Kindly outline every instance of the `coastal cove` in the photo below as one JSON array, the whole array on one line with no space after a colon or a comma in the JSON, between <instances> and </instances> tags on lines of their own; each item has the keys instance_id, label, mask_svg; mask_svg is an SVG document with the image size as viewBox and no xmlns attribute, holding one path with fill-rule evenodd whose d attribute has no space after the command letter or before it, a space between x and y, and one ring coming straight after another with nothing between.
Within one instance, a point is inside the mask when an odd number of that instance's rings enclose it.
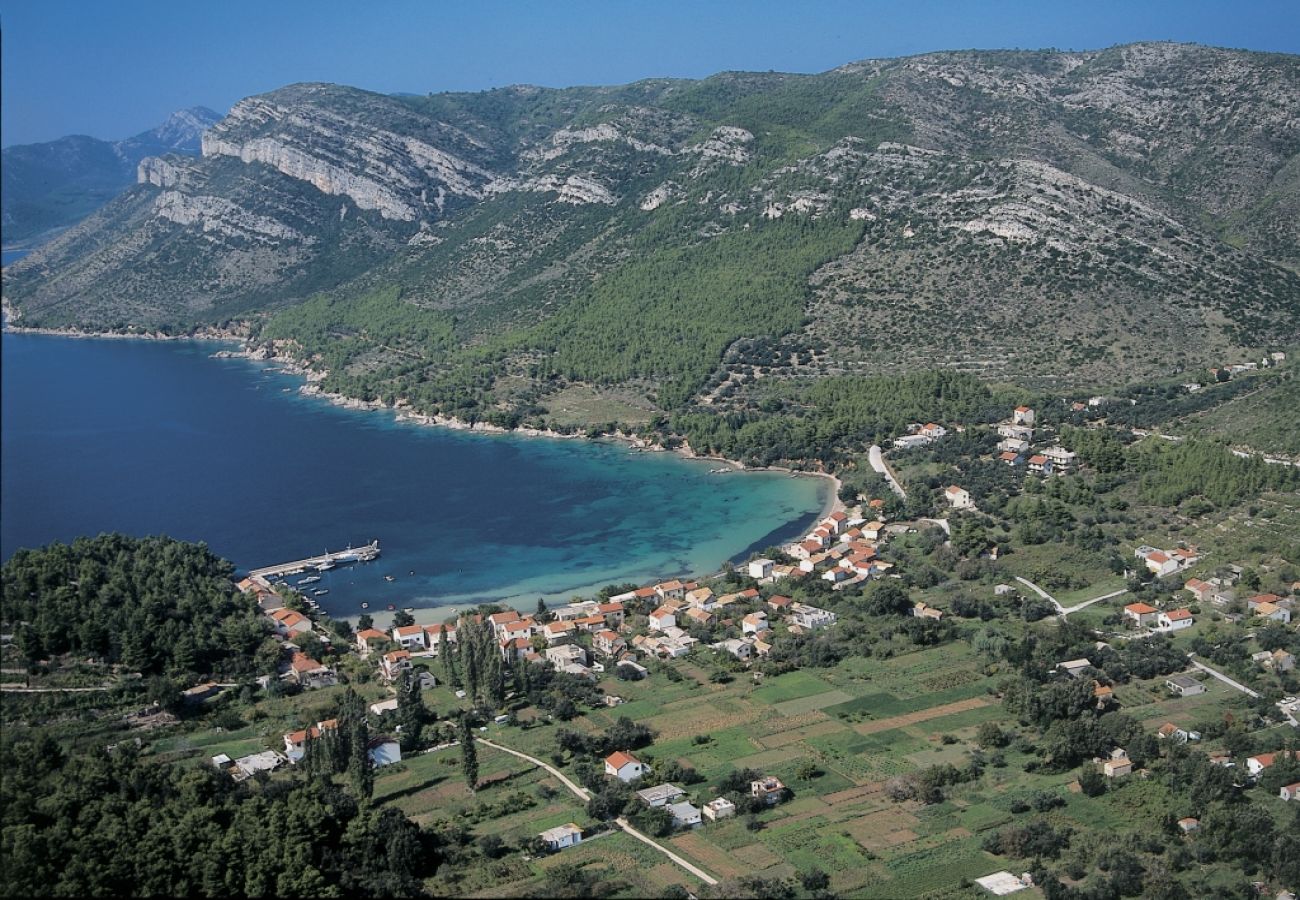
<instances>
[{"instance_id":1,"label":"coastal cove","mask_svg":"<svg viewBox=\"0 0 1300 900\"><path fill-rule=\"evenodd\" d=\"M245 570L380 539L384 555L374 563L328 571L314 588L329 591L317 599L331 615L351 616L388 607L448 607L499 599L529 608L541 597L558 601L606 584L712 572L729 560L800 534L830 500L831 481L772 472L714 474L718 463L664 452L635 452L625 444L461 431L406 422L390 410L349 410L301 392L305 380L270 363L212 356L224 347L213 342L85 339L7 332L3 336L3 514L0 518L0 552L7 560L17 549L109 530L201 540Z\"/></svg>"}]
</instances>

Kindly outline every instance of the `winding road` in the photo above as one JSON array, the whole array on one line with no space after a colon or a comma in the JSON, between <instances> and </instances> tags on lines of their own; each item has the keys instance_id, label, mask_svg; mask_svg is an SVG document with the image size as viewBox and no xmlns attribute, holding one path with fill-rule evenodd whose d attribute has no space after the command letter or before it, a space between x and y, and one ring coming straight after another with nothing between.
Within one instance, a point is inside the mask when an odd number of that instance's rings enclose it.
<instances>
[{"instance_id":1,"label":"winding road","mask_svg":"<svg viewBox=\"0 0 1300 900\"><path fill-rule=\"evenodd\" d=\"M1019 576L1014 576L1015 580L1026 586L1051 603L1056 607L1058 615L1063 618L1071 614L1101 601L1113 598L1128 593L1127 588L1111 592L1074 605L1070 607L1065 607L1058 601L1044 590L1030 581Z\"/></svg>"},{"instance_id":2,"label":"winding road","mask_svg":"<svg viewBox=\"0 0 1300 900\"><path fill-rule=\"evenodd\" d=\"M638 830L625 818L619 817L615 821L619 828L634 838L646 844L663 854L674 863L709 885L716 885L719 881L707 872L678 855ZM554 776L568 789L584 803L591 799L590 792L580 786L552 766L534 757L512 749L483 738L478 738L477 742L535 764Z\"/></svg>"},{"instance_id":3,"label":"winding road","mask_svg":"<svg viewBox=\"0 0 1300 900\"><path fill-rule=\"evenodd\" d=\"M878 445L872 445L869 449L869 462L873 469L885 477L894 493L905 501L908 496L885 462L881 449Z\"/></svg>"}]
</instances>

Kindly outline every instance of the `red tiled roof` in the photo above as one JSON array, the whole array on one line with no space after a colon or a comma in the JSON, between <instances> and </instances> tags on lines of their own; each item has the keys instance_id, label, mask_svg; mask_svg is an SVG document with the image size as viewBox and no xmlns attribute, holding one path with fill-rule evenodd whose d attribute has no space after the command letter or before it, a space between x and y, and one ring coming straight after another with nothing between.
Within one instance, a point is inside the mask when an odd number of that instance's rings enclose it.
<instances>
[{"instance_id":1,"label":"red tiled roof","mask_svg":"<svg viewBox=\"0 0 1300 900\"><path fill-rule=\"evenodd\" d=\"M622 751L616 751L605 758L605 763L618 770L631 763L639 764L639 760L627 753Z\"/></svg>"}]
</instances>

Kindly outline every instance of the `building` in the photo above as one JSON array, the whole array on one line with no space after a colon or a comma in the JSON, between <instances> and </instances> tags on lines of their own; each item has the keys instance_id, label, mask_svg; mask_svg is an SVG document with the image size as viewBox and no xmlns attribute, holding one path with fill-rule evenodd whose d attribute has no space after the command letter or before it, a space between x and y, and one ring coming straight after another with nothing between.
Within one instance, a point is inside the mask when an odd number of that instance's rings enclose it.
<instances>
[{"instance_id":1,"label":"building","mask_svg":"<svg viewBox=\"0 0 1300 900\"><path fill-rule=\"evenodd\" d=\"M749 661L753 653L753 645L748 641L737 639L728 639L713 645L715 649L722 650L730 654L740 661Z\"/></svg>"},{"instance_id":2,"label":"building","mask_svg":"<svg viewBox=\"0 0 1300 900\"><path fill-rule=\"evenodd\" d=\"M575 644L564 644L557 646L549 647L544 650L544 657L556 670L563 670L566 666L573 665L585 666L587 662L587 655L585 649Z\"/></svg>"},{"instance_id":3,"label":"building","mask_svg":"<svg viewBox=\"0 0 1300 900\"><path fill-rule=\"evenodd\" d=\"M768 578L771 576L774 565L774 560L764 558L750 561L747 566L749 577L760 580Z\"/></svg>"},{"instance_id":4,"label":"building","mask_svg":"<svg viewBox=\"0 0 1300 900\"><path fill-rule=\"evenodd\" d=\"M1126 605L1123 611L1124 617L1130 620L1137 626L1146 626L1155 624L1159 615L1159 610L1145 603L1139 602Z\"/></svg>"},{"instance_id":5,"label":"building","mask_svg":"<svg viewBox=\"0 0 1300 900\"><path fill-rule=\"evenodd\" d=\"M287 733L283 735L284 747L284 754L290 763L296 763L302 759L306 752L308 742L319 738L329 731L337 729L338 725L337 718L318 722L313 726L307 729Z\"/></svg>"},{"instance_id":6,"label":"building","mask_svg":"<svg viewBox=\"0 0 1300 900\"><path fill-rule=\"evenodd\" d=\"M1191 578L1184 583L1184 589L1191 593L1197 602L1203 603L1212 601L1215 589L1215 585L1199 579Z\"/></svg>"},{"instance_id":7,"label":"building","mask_svg":"<svg viewBox=\"0 0 1300 900\"><path fill-rule=\"evenodd\" d=\"M736 805L727 798L719 797L705 804L702 809L702 815L712 821L716 821L736 816Z\"/></svg>"},{"instance_id":8,"label":"building","mask_svg":"<svg viewBox=\"0 0 1300 900\"><path fill-rule=\"evenodd\" d=\"M676 801L685 794L684 790L675 785L667 783L636 791L636 795L641 801L654 808L663 807Z\"/></svg>"},{"instance_id":9,"label":"building","mask_svg":"<svg viewBox=\"0 0 1300 900\"><path fill-rule=\"evenodd\" d=\"M951 485L945 491L945 497L951 508L960 510L963 509L970 509L974 507L969 492L959 486Z\"/></svg>"},{"instance_id":10,"label":"building","mask_svg":"<svg viewBox=\"0 0 1300 900\"><path fill-rule=\"evenodd\" d=\"M1057 668L1060 671L1074 678L1078 678L1082 676L1086 670L1092 667L1091 662L1085 658L1077 659L1058 663Z\"/></svg>"},{"instance_id":11,"label":"building","mask_svg":"<svg viewBox=\"0 0 1300 900\"><path fill-rule=\"evenodd\" d=\"M1286 757L1285 751L1279 752L1265 753L1250 757L1246 760L1247 770L1251 776L1256 777L1275 763L1278 757Z\"/></svg>"},{"instance_id":12,"label":"building","mask_svg":"<svg viewBox=\"0 0 1300 900\"><path fill-rule=\"evenodd\" d=\"M626 649L626 643L616 632L609 630L603 630L595 633L592 640L593 648L598 652L608 656L614 656Z\"/></svg>"},{"instance_id":13,"label":"building","mask_svg":"<svg viewBox=\"0 0 1300 900\"><path fill-rule=\"evenodd\" d=\"M1052 464L1054 470L1063 474L1075 466L1077 459L1077 454L1059 446L1053 446L1042 451L1042 455Z\"/></svg>"},{"instance_id":14,"label":"building","mask_svg":"<svg viewBox=\"0 0 1300 900\"><path fill-rule=\"evenodd\" d=\"M747 635L752 634L758 634L769 630L770 626L767 620L767 614L761 610L748 614L743 617L741 622L742 632Z\"/></svg>"},{"instance_id":15,"label":"building","mask_svg":"<svg viewBox=\"0 0 1300 900\"><path fill-rule=\"evenodd\" d=\"M285 759L279 752L270 750L248 755L235 760L231 774L234 781L242 781L255 775L260 772L271 772L284 763Z\"/></svg>"},{"instance_id":16,"label":"building","mask_svg":"<svg viewBox=\"0 0 1300 900\"><path fill-rule=\"evenodd\" d=\"M388 713L397 711L398 706L398 702L397 698L390 698L390 699L379 701L370 705L368 708L370 713L377 717L381 717Z\"/></svg>"},{"instance_id":17,"label":"building","mask_svg":"<svg viewBox=\"0 0 1300 900\"><path fill-rule=\"evenodd\" d=\"M622 781L629 782L641 777L648 772L648 767L642 763L630 754L622 751L618 751L606 757L604 761L606 775L616 777Z\"/></svg>"},{"instance_id":18,"label":"building","mask_svg":"<svg viewBox=\"0 0 1300 900\"><path fill-rule=\"evenodd\" d=\"M1039 454L1033 454L1027 461L1027 470L1035 474L1044 475L1052 474L1052 465L1045 455Z\"/></svg>"},{"instance_id":19,"label":"building","mask_svg":"<svg viewBox=\"0 0 1300 900\"><path fill-rule=\"evenodd\" d=\"M652 631L664 631L668 628L673 627L677 624L676 617L673 611L665 607L660 607L650 614L649 619L649 624Z\"/></svg>"},{"instance_id":20,"label":"building","mask_svg":"<svg viewBox=\"0 0 1300 900\"><path fill-rule=\"evenodd\" d=\"M835 613L819 608L800 603L795 603L790 607L792 623L806 629L815 629L832 625L838 620Z\"/></svg>"},{"instance_id":21,"label":"building","mask_svg":"<svg viewBox=\"0 0 1300 900\"><path fill-rule=\"evenodd\" d=\"M390 639L388 633L372 628L359 632L356 636L356 648L361 658L366 659L375 649L384 647Z\"/></svg>"},{"instance_id":22,"label":"building","mask_svg":"<svg viewBox=\"0 0 1300 900\"><path fill-rule=\"evenodd\" d=\"M290 659L288 678L305 689L314 689L334 686L337 682L335 674L331 668L301 652L295 652Z\"/></svg>"},{"instance_id":23,"label":"building","mask_svg":"<svg viewBox=\"0 0 1300 900\"><path fill-rule=\"evenodd\" d=\"M1036 414L1034 410L1026 406L1017 406L1013 412L1012 419L1012 424L1032 427L1035 425Z\"/></svg>"},{"instance_id":24,"label":"building","mask_svg":"<svg viewBox=\"0 0 1300 900\"><path fill-rule=\"evenodd\" d=\"M540 833L539 837L549 852L556 852L581 843L582 839L582 830L574 823L570 823L549 829Z\"/></svg>"},{"instance_id":25,"label":"building","mask_svg":"<svg viewBox=\"0 0 1300 900\"><path fill-rule=\"evenodd\" d=\"M1290 802L1300 800L1300 782L1281 787L1279 791L1279 798L1285 801Z\"/></svg>"},{"instance_id":26,"label":"building","mask_svg":"<svg viewBox=\"0 0 1300 900\"><path fill-rule=\"evenodd\" d=\"M701 824L701 813L700 809L685 801L669 804L666 808L672 816L674 827L679 829L694 828Z\"/></svg>"},{"instance_id":27,"label":"building","mask_svg":"<svg viewBox=\"0 0 1300 900\"><path fill-rule=\"evenodd\" d=\"M1260 603L1254 606L1253 611L1255 616L1262 617L1285 624L1289 624L1291 620L1291 611L1288 601L1280 601L1275 603L1271 602Z\"/></svg>"},{"instance_id":28,"label":"building","mask_svg":"<svg viewBox=\"0 0 1300 900\"><path fill-rule=\"evenodd\" d=\"M392 630L392 639L401 649L420 651L427 649L425 632L422 626L413 624L406 626L395 626Z\"/></svg>"},{"instance_id":29,"label":"building","mask_svg":"<svg viewBox=\"0 0 1300 900\"><path fill-rule=\"evenodd\" d=\"M1182 608L1160 613L1157 618L1157 626L1160 630L1169 631L1178 631L1190 627L1194 624L1194 618L1191 612L1186 608Z\"/></svg>"},{"instance_id":30,"label":"building","mask_svg":"<svg viewBox=\"0 0 1300 900\"><path fill-rule=\"evenodd\" d=\"M380 662L380 673L384 679L391 682L397 679L401 672L411 670L411 655L409 650L396 650L385 653Z\"/></svg>"},{"instance_id":31,"label":"building","mask_svg":"<svg viewBox=\"0 0 1300 900\"><path fill-rule=\"evenodd\" d=\"M1193 817L1186 817L1178 820L1178 826L1183 834L1189 834L1198 831L1200 827L1199 820Z\"/></svg>"},{"instance_id":32,"label":"building","mask_svg":"<svg viewBox=\"0 0 1300 900\"><path fill-rule=\"evenodd\" d=\"M1132 772L1132 763L1124 749L1118 748L1111 752L1110 758L1102 761L1102 771L1106 777L1115 778L1126 776Z\"/></svg>"},{"instance_id":33,"label":"building","mask_svg":"<svg viewBox=\"0 0 1300 900\"><path fill-rule=\"evenodd\" d=\"M274 629L279 636L290 639L297 634L312 630L312 623L307 617L293 610L286 608L280 608L269 613Z\"/></svg>"},{"instance_id":34,"label":"building","mask_svg":"<svg viewBox=\"0 0 1300 900\"><path fill-rule=\"evenodd\" d=\"M1198 695L1205 692L1205 687L1201 682L1190 676L1181 674L1169 677L1166 682L1167 689L1183 697Z\"/></svg>"},{"instance_id":35,"label":"building","mask_svg":"<svg viewBox=\"0 0 1300 900\"><path fill-rule=\"evenodd\" d=\"M774 776L765 776L760 779L751 782L751 796L767 805L774 805L781 802L785 797L785 786L782 781Z\"/></svg>"},{"instance_id":36,"label":"building","mask_svg":"<svg viewBox=\"0 0 1300 900\"><path fill-rule=\"evenodd\" d=\"M390 737L376 737L367 743L368 756L373 767L378 768L391 764L401 762L401 754L399 742Z\"/></svg>"},{"instance_id":37,"label":"building","mask_svg":"<svg viewBox=\"0 0 1300 900\"><path fill-rule=\"evenodd\" d=\"M1152 548L1139 548L1137 556L1143 559L1148 570L1157 577L1163 577L1174 573L1178 568L1177 562L1163 551Z\"/></svg>"}]
</instances>

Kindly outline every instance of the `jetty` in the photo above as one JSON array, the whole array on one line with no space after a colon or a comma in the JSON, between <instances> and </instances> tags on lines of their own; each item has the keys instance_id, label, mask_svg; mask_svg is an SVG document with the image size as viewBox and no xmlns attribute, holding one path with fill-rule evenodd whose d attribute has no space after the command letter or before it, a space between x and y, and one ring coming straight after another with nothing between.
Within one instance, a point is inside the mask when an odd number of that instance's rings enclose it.
<instances>
[{"instance_id":1,"label":"jetty","mask_svg":"<svg viewBox=\"0 0 1300 900\"><path fill-rule=\"evenodd\" d=\"M379 541L375 540L359 548L349 548L339 551L327 552L322 555L255 569L249 572L249 578L270 578L297 574L310 570L319 570L323 565L327 568L335 565L371 561L380 555Z\"/></svg>"}]
</instances>

